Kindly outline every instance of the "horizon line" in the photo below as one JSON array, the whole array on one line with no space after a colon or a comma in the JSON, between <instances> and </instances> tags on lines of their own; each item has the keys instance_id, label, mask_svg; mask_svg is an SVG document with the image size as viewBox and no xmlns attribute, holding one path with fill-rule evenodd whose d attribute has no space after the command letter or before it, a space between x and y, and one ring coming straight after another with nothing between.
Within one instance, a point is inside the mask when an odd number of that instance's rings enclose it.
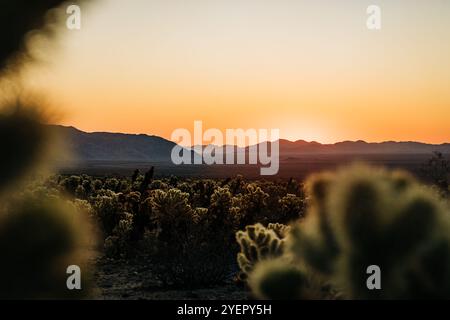
<instances>
[{"instance_id":1,"label":"horizon line","mask_svg":"<svg viewBox=\"0 0 450 320\"><path fill-rule=\"evenodd\" d=\"M440 145L450 144L450 142L432 143L414 140L389 140L371 141L367 141L362 139L352 140L342 140L334 142L328 143L324 143L319 141L313 140L308 141L303 139L292 140L285 138L280 138L274 141L286 141L292 143L302 142L311 143L316 143L322 145L332 145L349 142L354 143L359 142L369 144L396 143L418 143L422 144L439 146ZM158 135L146 133L125 132L115 131L89 131L80 129L72 125L66 125L50 123L47 123L47 125L66 128L71 128L79 131L84 133L93 134L97 133L112 134L118 134L129 135L142 136L155 137L163 139L169 141L174 142L174 141ZM239 146L235 145L233 146L240 148L246 148L252 145ZM258 142L257 144L271 142L267 140L262 142ZM228 144L224 144L222 145L216 145L214 146L222 147ZM203 144L202 146L214 145L212 144ZM194 147L195 145L189 146L182 146L185 147Z\"/></svg>"}]
</instances>

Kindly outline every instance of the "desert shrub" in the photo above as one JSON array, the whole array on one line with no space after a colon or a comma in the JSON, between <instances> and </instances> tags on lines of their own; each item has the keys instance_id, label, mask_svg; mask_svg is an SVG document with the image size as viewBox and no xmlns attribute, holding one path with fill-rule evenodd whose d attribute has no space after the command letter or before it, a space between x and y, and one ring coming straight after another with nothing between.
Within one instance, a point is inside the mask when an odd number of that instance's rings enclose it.
<instances>
[{"instance_id":1,"label":"desert shrub","mask_svg":"<svg viewBox=\"0 0 450 320\"><path fill-rule=\"evenodd\" d=\"M261 297L267 297L267 292L272 292L271 298L285 297L287 293L280 285L270 279L281 277L291 277L293 268L320 280L316 282L305 282L299 281L298 298L304 297L303 292L314 283L329 283L333 289L327 293L338 290L340 297L354 299L393 299L450 298L450 271L447 267L450 261L449 216L449 205L429 188L423 187L407 174L382 170L359 165L343 169L334 174L329 173L313 177L307 184L309 208L305 219L297 224L289 234L286 253L292 260L278 263L275 270L262 267L252 283L252 289ZM371 265L377 265L381 268L382 290L369 290L366 285L367 269ZM324 292L320 286L313 292ZM291 294L294 289L286 288Z\"/></svg>"}]
</instances>

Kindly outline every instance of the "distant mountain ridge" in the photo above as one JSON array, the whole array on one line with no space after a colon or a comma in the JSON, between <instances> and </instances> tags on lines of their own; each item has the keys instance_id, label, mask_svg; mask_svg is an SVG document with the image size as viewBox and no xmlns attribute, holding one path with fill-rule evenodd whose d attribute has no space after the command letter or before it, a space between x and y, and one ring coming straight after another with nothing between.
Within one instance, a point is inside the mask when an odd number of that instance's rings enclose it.
<instances>
[{"instance_id":1,"label":"distant mountain ridge","mask_svg":"<svg viewBox=\"0 0 450 320\"><path fill-rule=\"evenodd\" d=\"M65 141L77 158L83 161L96 160L119 161L170 161L172 148L177 144L173 142L158 136L142 134L133 134L98 132L88 133L75 128L56 125L50 125L51 129L63 136ZM368 143L364 141L345 141L332 144L323 144L316 142L308 142L303 140L291 141L280 138L280 156L292 156L304 154L425 154L435 151L450 154L450 143L436 144L429 144L417 142L401 142L389 141L378 143Z\"/></svg>"},{"instance_id":2,"label":"distant mountain ridge","mask_svg":"<svg viewBox=\"0 0 450 320\"><path fill-rule=\"evenodd\" d=\"M438 151L444 153L450 153L450 143L436 144L431 144L409 141L404 142L388 141L376 143L369 143L361 140L355 141L345 141L332 144L322 144L314 141L312 142L307 142L303 140L298 140L294 142L287 140L280 140L280 153L285 155L295 153L346 154L417 154L430 153L434 151Z\"/></svg>"},{"instance_id":3,"label":"distant mountain ridge","mask_svg":"<svg viewBox=\"0 0 450 320\"><path fill-rule=\"evenodd\" d=\"M170 161L170 154L172 149L176 144L161 137L142 134L129 134L119 133L97 132L88 133L77 129L73 127L69 127L52 125L51 129L56 131L59 135L63 137L66 144L78 160L96 160L119 161Z\"/></svg>"}]
</instances>

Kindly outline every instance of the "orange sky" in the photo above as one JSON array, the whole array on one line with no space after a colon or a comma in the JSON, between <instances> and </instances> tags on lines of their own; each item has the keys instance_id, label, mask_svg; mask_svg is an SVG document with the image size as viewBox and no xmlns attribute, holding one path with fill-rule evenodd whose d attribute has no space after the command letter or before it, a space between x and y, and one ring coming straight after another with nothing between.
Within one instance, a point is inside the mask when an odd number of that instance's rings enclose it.
<instances>
[{"instance_id":1,"label":"orange sky","mask_svg":"<svg viewBox=\"0 0 450 320\"><path fill-rule=\"evenodd\" d=\"M52 104L63 115L61 123L74 126L86 131L105 131L154 134L169 138L175 128L193 128L193 120L202 120L205 128L279 128L281 137L293 140L300 139L328 142L363 139L368 141L411 140L435 143L450 142L450 2L437 0L423 1L375 1L382 9L382 30L370 32L365 25L367 4L362 1L241 0L145 1L102 0L97 5L82 9L82 30L62 32L58 47L44 48L46 63L30 68L26 76L27 87L47 95Z\"/></svg>"}]
</instances>

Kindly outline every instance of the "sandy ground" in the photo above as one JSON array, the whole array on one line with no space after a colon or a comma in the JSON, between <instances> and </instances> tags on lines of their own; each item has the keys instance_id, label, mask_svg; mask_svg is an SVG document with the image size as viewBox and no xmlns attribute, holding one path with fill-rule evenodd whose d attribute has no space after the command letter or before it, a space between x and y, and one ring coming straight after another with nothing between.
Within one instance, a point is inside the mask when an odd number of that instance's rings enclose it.
<instances>
[{"instance_id":1,"label":"sandy ground","mask_svg":"<svg viewBox=\"0 0 450 320\"><path fill-rule=\"evenodd\" d=\"M95 296L96 299L108 299L115 300L120 299L143 300L167 300L176 299L189 300L193 299L210 300L223 299L240 300L244 300L248 298L247 292L244 288L237 285L231 278L220 285L214 286L207 288L201 288L189 290L176 288L165 288L152 277L151 272L148 267L127 261L110 259L99 255L94 262L96 271L93 276L96 285Z\"/></svg>"}]
</instances>

